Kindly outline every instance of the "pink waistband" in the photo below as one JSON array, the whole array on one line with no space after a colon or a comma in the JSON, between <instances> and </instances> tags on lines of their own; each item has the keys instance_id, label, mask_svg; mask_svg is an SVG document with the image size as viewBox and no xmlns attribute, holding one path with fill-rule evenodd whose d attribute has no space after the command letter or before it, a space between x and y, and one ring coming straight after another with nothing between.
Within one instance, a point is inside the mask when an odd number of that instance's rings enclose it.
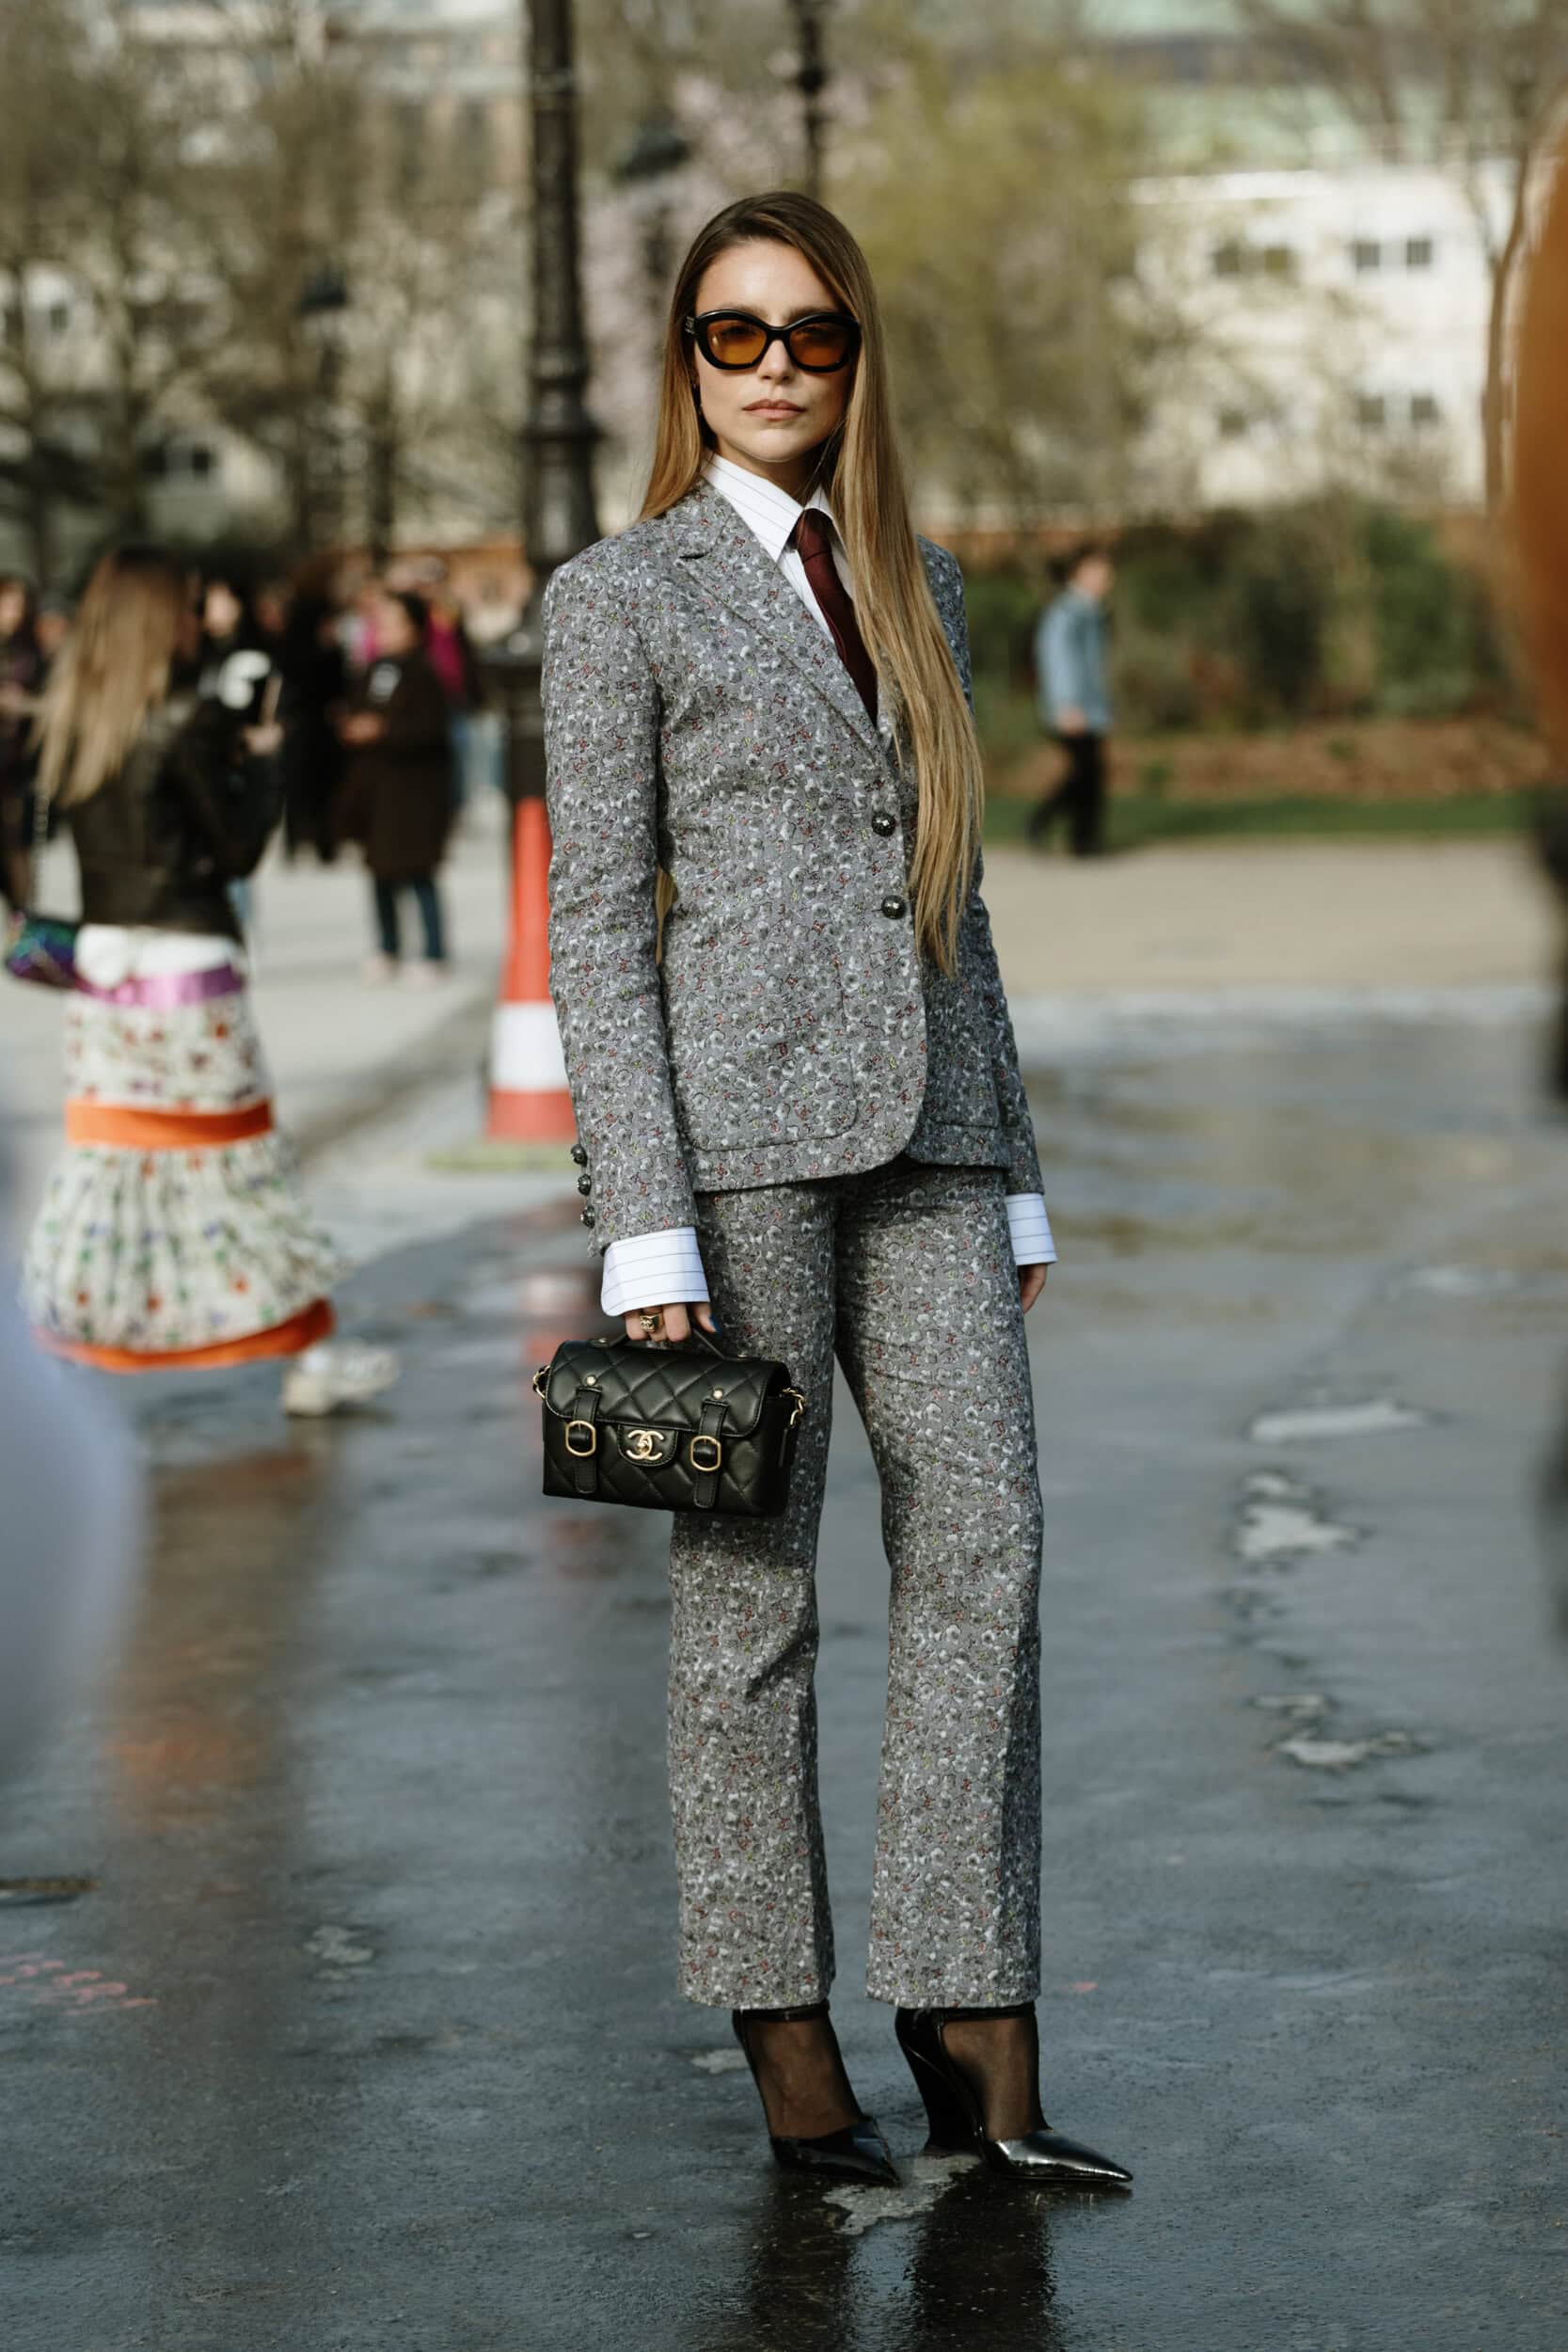
<instances>
[{"instance_id":1,"label":"pink waistband","mask_svg":"<svg viewBox=\"0 0 1568 2352\"><path fill-rule=\"evenodd\" d=\"M166 1010L235 993L244 987L242 976L233 965L226 965L191 973L153 975L126 980L111 988L100 988L79 979L78 992L105 1004Z\"/></svg>"}]
</instances>

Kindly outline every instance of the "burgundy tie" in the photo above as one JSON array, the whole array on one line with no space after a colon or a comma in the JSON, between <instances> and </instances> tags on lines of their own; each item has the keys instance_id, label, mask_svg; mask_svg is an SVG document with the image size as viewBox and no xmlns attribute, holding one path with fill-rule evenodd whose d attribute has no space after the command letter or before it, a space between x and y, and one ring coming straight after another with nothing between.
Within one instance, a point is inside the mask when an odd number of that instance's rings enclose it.
<instances>
[{"instance_id":1,"label":"burgundy tie","mask_svg":"<svg viewBox=\"0 0 1568 2352\"><path fill-rule=\"evenodd\" d=\"M803 564L809 584L832 633L837 650L874 723L878 715L878 675L856 621L853 604L839 578L832 553L832 531L819 511L803 511L791 536Z\"/></svg>"}]
</instances>

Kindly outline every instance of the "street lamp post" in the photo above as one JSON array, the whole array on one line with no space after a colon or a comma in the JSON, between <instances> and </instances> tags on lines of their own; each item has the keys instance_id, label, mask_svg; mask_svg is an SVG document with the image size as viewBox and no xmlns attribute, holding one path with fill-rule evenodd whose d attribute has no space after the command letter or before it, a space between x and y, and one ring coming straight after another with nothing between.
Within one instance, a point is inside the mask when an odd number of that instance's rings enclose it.
<instances>
[{"instance_id":1,"label":"street lamp post","mask_svg":"<svg viewBox=\"0 0 1568 2352\"><path fill-rule=\"evenodd\" d=\"M337 264L324 262L311 270L300 293L295 310L305 336L317 351L317 377L315 389L316 438L321 454L320 467L309 469L320 492L312 501L321 518L320 537L328 547L337 543L342 530L343 488L342 437L338 407L341 385L344 323L350 296L343 272Z\"/></svg>"},{"instance_id":2,"label":"street lamp post","mask_svg":"<svg viewBox=\"0 0 1568 2352\"><path fill-rule=\"evenodd\" d=\"M598 537L592 455L600 433L584 402L589 365L580 290L577 137L572 0L533 0L525 9L525 70L531 117L531 246L532 328L528 406L522 430L524 551L531 575L531 589L516 630L495 650L487 661L507 726L507 791L513 803L544 797L544 732L540 687L543 595L553 571Z\"/></svg>"},{"instance_id":3,"label":"street lamp post","mask_svg":"<svg viewBox=\"0 0 1568 2352\"><path fill-rule=\"evenodd\" d=\"M505 786L512 805L510 934L491 1034L487 1130L491 1145L545 1152L553 1163L572 1141L575 1124L560 1039L548 994L547 882L550 844L545 800L546 765L542 677L544 595L553 572L598 537L592 460L598 431L584 400L589 366L579 278L576 99L571 0L532 0L526 9L525 71L531 103L532 332L527 411L522 430L524 553L531 574L531 593L516 628L485 660L506 733Z\"/></svg>"},{"instance_id":4,"label":"street lamp post","mask_svg":"<svg viewBox=\"0 0 1568 2352\"><path fill-rule=\"evenodd\" d=\"M799 67L794 80L801 99L805 158L806 192L820 200L823 192L826 118L825 93L829 80L823 34L828 0L789 0L798 36Z\"/></svg>"}]
</instances>

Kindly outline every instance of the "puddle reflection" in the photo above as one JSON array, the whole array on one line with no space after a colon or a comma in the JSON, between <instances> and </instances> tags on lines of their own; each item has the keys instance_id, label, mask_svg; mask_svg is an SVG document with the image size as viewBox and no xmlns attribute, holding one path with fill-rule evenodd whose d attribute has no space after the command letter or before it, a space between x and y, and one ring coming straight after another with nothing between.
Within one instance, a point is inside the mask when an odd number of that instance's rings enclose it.
<instances>
[{"instance_id":1,"label":"puddle reflection","mask_svg":"<svg viewBox=\"0 0 1568 2352\"><path fill-rule=\"evenodd\" d=\"M1045 2199L1005 2191L975 2168L959 2175L911 2218L891 2217L856 2233L808 2185L776 2180L757 2216L743 2290L722 2332L701 2339L702 2352L1069 2352L1069 2341L1058 2325L1050 2204Z\"/></svg>"},{"instance_id":2,"label":"puddle reflection","mask_svg":"<svg viewBox=\"0 0 1568 2352\"><path fill-rule=\"evenodd\" d=\"M135 2118L141 2147L134 2177L156 2182L157 2233L145 2244L134 2293L154 2311L187 2294L232 2294L239 2280L271 2294L297 2257L294 2209L278 2199L280 2149L304 2141L293 2080L279 2074L279 2021L289 2016L299 1973L289 1922L290 1890L305 1851L298 1720L337 1467L313 1429L271 1445L163 1470L156 1479L153 1545L141 1610L112 1698L103 1744L119 1832L94 1926L143 2005L143 2030L116 2050L116 2111ZM324 2137L328 2104L316 2090L310 2128Z\"/></svg>"}]
</instances>

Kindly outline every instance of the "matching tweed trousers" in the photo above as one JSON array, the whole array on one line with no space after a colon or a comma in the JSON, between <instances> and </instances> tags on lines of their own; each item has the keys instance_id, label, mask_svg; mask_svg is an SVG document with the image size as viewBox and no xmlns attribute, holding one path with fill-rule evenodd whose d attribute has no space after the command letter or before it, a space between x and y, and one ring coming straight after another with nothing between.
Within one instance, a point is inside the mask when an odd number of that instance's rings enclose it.
<instances>
[{"instance_id":1,"label":"matching tweed trousers","mask_svg":"<svg viewBox=\"0 0 1568 2352\"><path fill-rule=\"evenodd\" d=\"M833 1975L833 1945L818 1806L814 1670L819 1634L814 1567L826 1468L835 1351L868 1433L881 1487L883 1537L891 1573L889 1685L880 1772L867 1990L902 2006L1010 2004L1037 1992L1040 1809L1037 1615L1041 1519L1029 1368L1000 1172L899 1160L863 1175L698 1197L699 1235L713 1301L727 1346L784 1359L809 1401L786 1513L774 1521L677 1516L673 1542L670 1759L679 1882L681 1988L695 2002L739 2009L805 2004L826 1996Z\"/></svg>"}]
</instances>

